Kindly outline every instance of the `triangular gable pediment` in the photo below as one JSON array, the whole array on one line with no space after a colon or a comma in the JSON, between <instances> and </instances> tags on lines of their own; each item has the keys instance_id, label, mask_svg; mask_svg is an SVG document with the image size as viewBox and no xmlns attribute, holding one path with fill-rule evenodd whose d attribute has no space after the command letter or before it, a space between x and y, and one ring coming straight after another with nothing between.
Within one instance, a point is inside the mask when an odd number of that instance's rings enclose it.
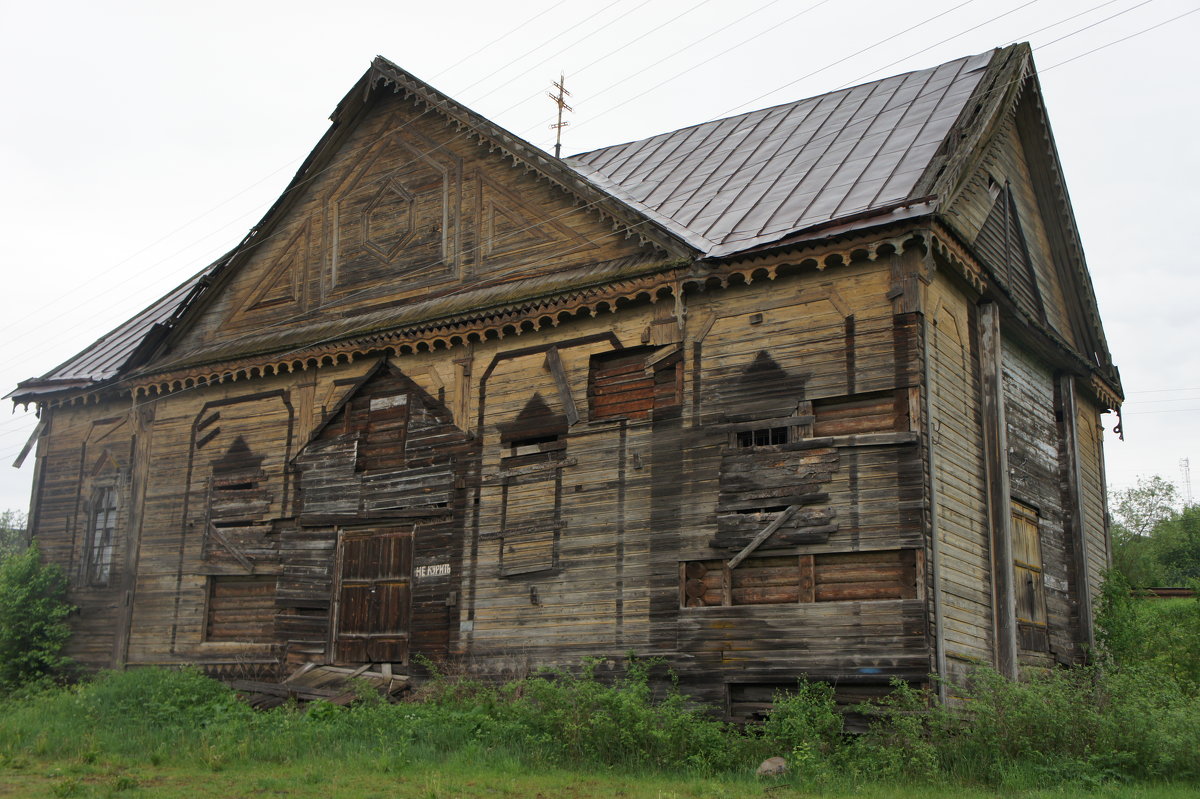
<instances>
[{"instance_id":1,"label":"triangular gable pediment","mask_svg":"<svg viewBox=\"0 0 1200 799\"><path fill-rule=\"evenodd\" d=\"M938 160L937 176L928 186L929 193L938 195L941 220L972 246L972 252L1023 313L1054 330L1085 361L1096 365L1104 379L1119 392L1119 375L1112 364L1060 164L1028 45L1020 45L998 52L987 79L980 83L978 97L966 105L971 111L958 122L945 143L946 156Z\"/></svg>"},{"instance_id":2,"label":"triangular gable pediment","mask_svg":"<svg viewBox=\"0 0 1200 799\"><path fill-rule=\"evenodd\" d=\"M308 441L300 450L296 460L302 460L307 450L319 442L337 438L348 433L355 434L366 416L374 412L385 412L397 407L419 407L424 414L439 424L453 425L452 414L444 404L427 392L384 357L370 367L343 395L336 405L325 412L324 417L308 437Z\"/></svg>"},{"instance_id":3,"label":"triangular gable pediment","mask_svg":"<svg viewBox=\"0 0 1200 799\"><path fill-rule=\"evenodd\" d=\"M1002 278L1020 304L1036 318L1045 322L1045 311L1040 287L1021 220L1021 210L1018 206L1011 185L1007 182L1002 186L989 176L989 194L995 194L995 201L973 243L976 252L994 272Z\"/></svg>"},{"instance_id":4,"label":"triangular gable pediment","mask_svg":"<svg viewBox=\"0 0 1200 799\"><path fill-rule=\"evenodd\" d=\"M626 205L601 191L561 162L448 99L385 60L380 58L334 112L334 124L275 206L193 302L163 349L175 357L263 332L283 350L307 341L302 328L482 287L625 258L660 258L663 264L694 251Z\"/></svg>"}]
</instances>

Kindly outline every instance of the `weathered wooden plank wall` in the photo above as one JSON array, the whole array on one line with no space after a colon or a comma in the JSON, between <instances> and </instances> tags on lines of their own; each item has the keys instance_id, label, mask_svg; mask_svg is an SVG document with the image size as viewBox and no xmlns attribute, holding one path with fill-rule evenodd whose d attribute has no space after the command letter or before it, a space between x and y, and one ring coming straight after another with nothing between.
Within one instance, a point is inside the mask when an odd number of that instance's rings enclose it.
<instances>
[{"instance_id":1,"label":"weathered wooden plank wall","mask_svg":"<svg viewBox=\"0 0 1200 799\"><path fill-rule=\"evenodd\" d=\"M1100 416L1100 405L1081 391L1077 391L1076 396L1082 491L1082 511L1085 531L1088 541L1088 562L1087 566L1093 599L1098 598L1106 570L1112 565L1108 534L1108 512L1104 471L1103 448L1103 427Z\"/></svg>"},{"instance_id":2,"label":"weathered wooden plank wall","mask_svg":"<svg viewBox=\"0 0 1200 799\"><path fill-rule=\"evenodd\" d=\"M993 610L990 546L983 458L982 423L979 413L979 362L974 340L973 307L941 272L928 291L928 306L931 310L931 353L932 413L931 446L936 449L934 487L937 497L945 644L948 670L953 677L961 677L973 665L994 663Z\"/></svg>"},{"instance_id":3,"label":"weathered wooden plank wall","mask_svg":"<svg viewBox=\"0 0 1200 799\"><path fill-rule=\"evenodd\" d=\"M1011 493L1012 499L1036 510L1036 537L1024 557L1017 547L1013 557L1029 564L1035 554L1040 556L1040 583L1036 572L1020 569L1017 580L1033 581L1029 591L1044 596L1045 616L1037 619L1022 618L1022 609L1018 603L1018 642L1021 649L1021 663L1029 665L1050 665L1056 661L1070 664L1078 657L1078 621L1071 592L1073 547L1064 524L1062 434L1056 416L1055 384L1052 373L1025 350L1006 337L1003 342L1003 363ZM1018 584L1018 596L1026 589Z\"/></svg>"}]
</instances>

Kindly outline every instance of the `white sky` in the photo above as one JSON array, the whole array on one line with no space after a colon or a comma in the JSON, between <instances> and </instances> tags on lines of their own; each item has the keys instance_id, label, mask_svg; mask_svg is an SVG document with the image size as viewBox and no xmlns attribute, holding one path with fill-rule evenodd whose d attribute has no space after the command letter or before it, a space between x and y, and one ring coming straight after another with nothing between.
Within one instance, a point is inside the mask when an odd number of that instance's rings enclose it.
<instances>
[{"instance_id":1,"label":"white sky","mask_svg":"<svg viewBox=\"0 0 1200 799\"><path fill-rule=\"evenodd\" d=\"M1198 168L1200 17L1198 0L944 0L900 3L871 0L531 0L531 3L217 0L201 3L0 0L0 253L6 284L0 295L0 388L48 371L228 249L261 217L326 128L328 113L379 53L534 144L552 150L550 83L564 70L572 97L563 153L580 152L927 66L1016 41L1031 41L1114 357L1127 390L1124 443L1110 436L1106 451L1110 484L1119 488L1152 473L1180 482L1179 459L1194 458L1200 495L1200 285L1189 234ZM28 505L33 458L20 471L8 467L34 426L33 412L0 416L0 509Z\"/></svg>"}]
</instances>

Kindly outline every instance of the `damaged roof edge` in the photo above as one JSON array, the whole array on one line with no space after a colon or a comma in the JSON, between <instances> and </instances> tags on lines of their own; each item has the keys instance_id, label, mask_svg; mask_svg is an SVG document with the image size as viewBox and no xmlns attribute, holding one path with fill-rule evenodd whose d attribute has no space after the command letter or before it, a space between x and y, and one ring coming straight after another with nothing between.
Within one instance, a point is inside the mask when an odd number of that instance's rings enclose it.
<instances>
[{"instance_id":1,"label":"damaged roof edge","mask_svg":"<svg viewBox=\"0 0 1200 799\"><path fill-rule=\"evenodd\" d=\"M14 390L4 397L17 403L33 401L38 397L68 390L85 389L101 385L116 376L137 356L144 356L152 338L171 323L196 296L204 292L208 277L229 258L227 253L188 279L123 323L114 328L81 351L41 376L22 380Z\"/></svg>"}]
</instances>

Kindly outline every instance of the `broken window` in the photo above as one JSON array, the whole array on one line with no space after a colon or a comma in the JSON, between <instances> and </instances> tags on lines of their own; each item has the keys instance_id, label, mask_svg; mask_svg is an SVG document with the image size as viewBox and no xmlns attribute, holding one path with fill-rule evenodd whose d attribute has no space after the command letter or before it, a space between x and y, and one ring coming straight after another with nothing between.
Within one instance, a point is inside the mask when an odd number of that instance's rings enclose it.
<instances>
[{"instance_id":1,"label":"broken window","mask_svg":"<svg viewBox=\"0 0 1200 799\"><path fill-rule=\"evenodd\" d=\"M87 561L87 581L90 585L100 587L107 586L110 581L118 513L117 488L111 485L95 489L92 500Z\"/></svg>"},{"instance_id":2,"label":"broken window","mask_svg":"<svg viewBox=\"0 0 1200 799\"><path fill-rule=\"evenodd\" d=\"M904 549L879 551L782 556L750 557L731 570L725 560L691 561L680 564L681 607L699 607L917 598L917 550Z\"/></svg>"},{"instance_id":3,"label":"broken window","mask_svg":"<svg viewBox=\"0 0 1200 799\"><path fill-rule=\"evenodd\" d=\"M1037 510L1014 499L1011 503L1011 513L1013 532L1014 585L1016 600L1016 613L1022 649L1046 650L1048 642L1046 634L1047 616L1040 542L1039 515Z\"/></svg>"}]
</instances>

